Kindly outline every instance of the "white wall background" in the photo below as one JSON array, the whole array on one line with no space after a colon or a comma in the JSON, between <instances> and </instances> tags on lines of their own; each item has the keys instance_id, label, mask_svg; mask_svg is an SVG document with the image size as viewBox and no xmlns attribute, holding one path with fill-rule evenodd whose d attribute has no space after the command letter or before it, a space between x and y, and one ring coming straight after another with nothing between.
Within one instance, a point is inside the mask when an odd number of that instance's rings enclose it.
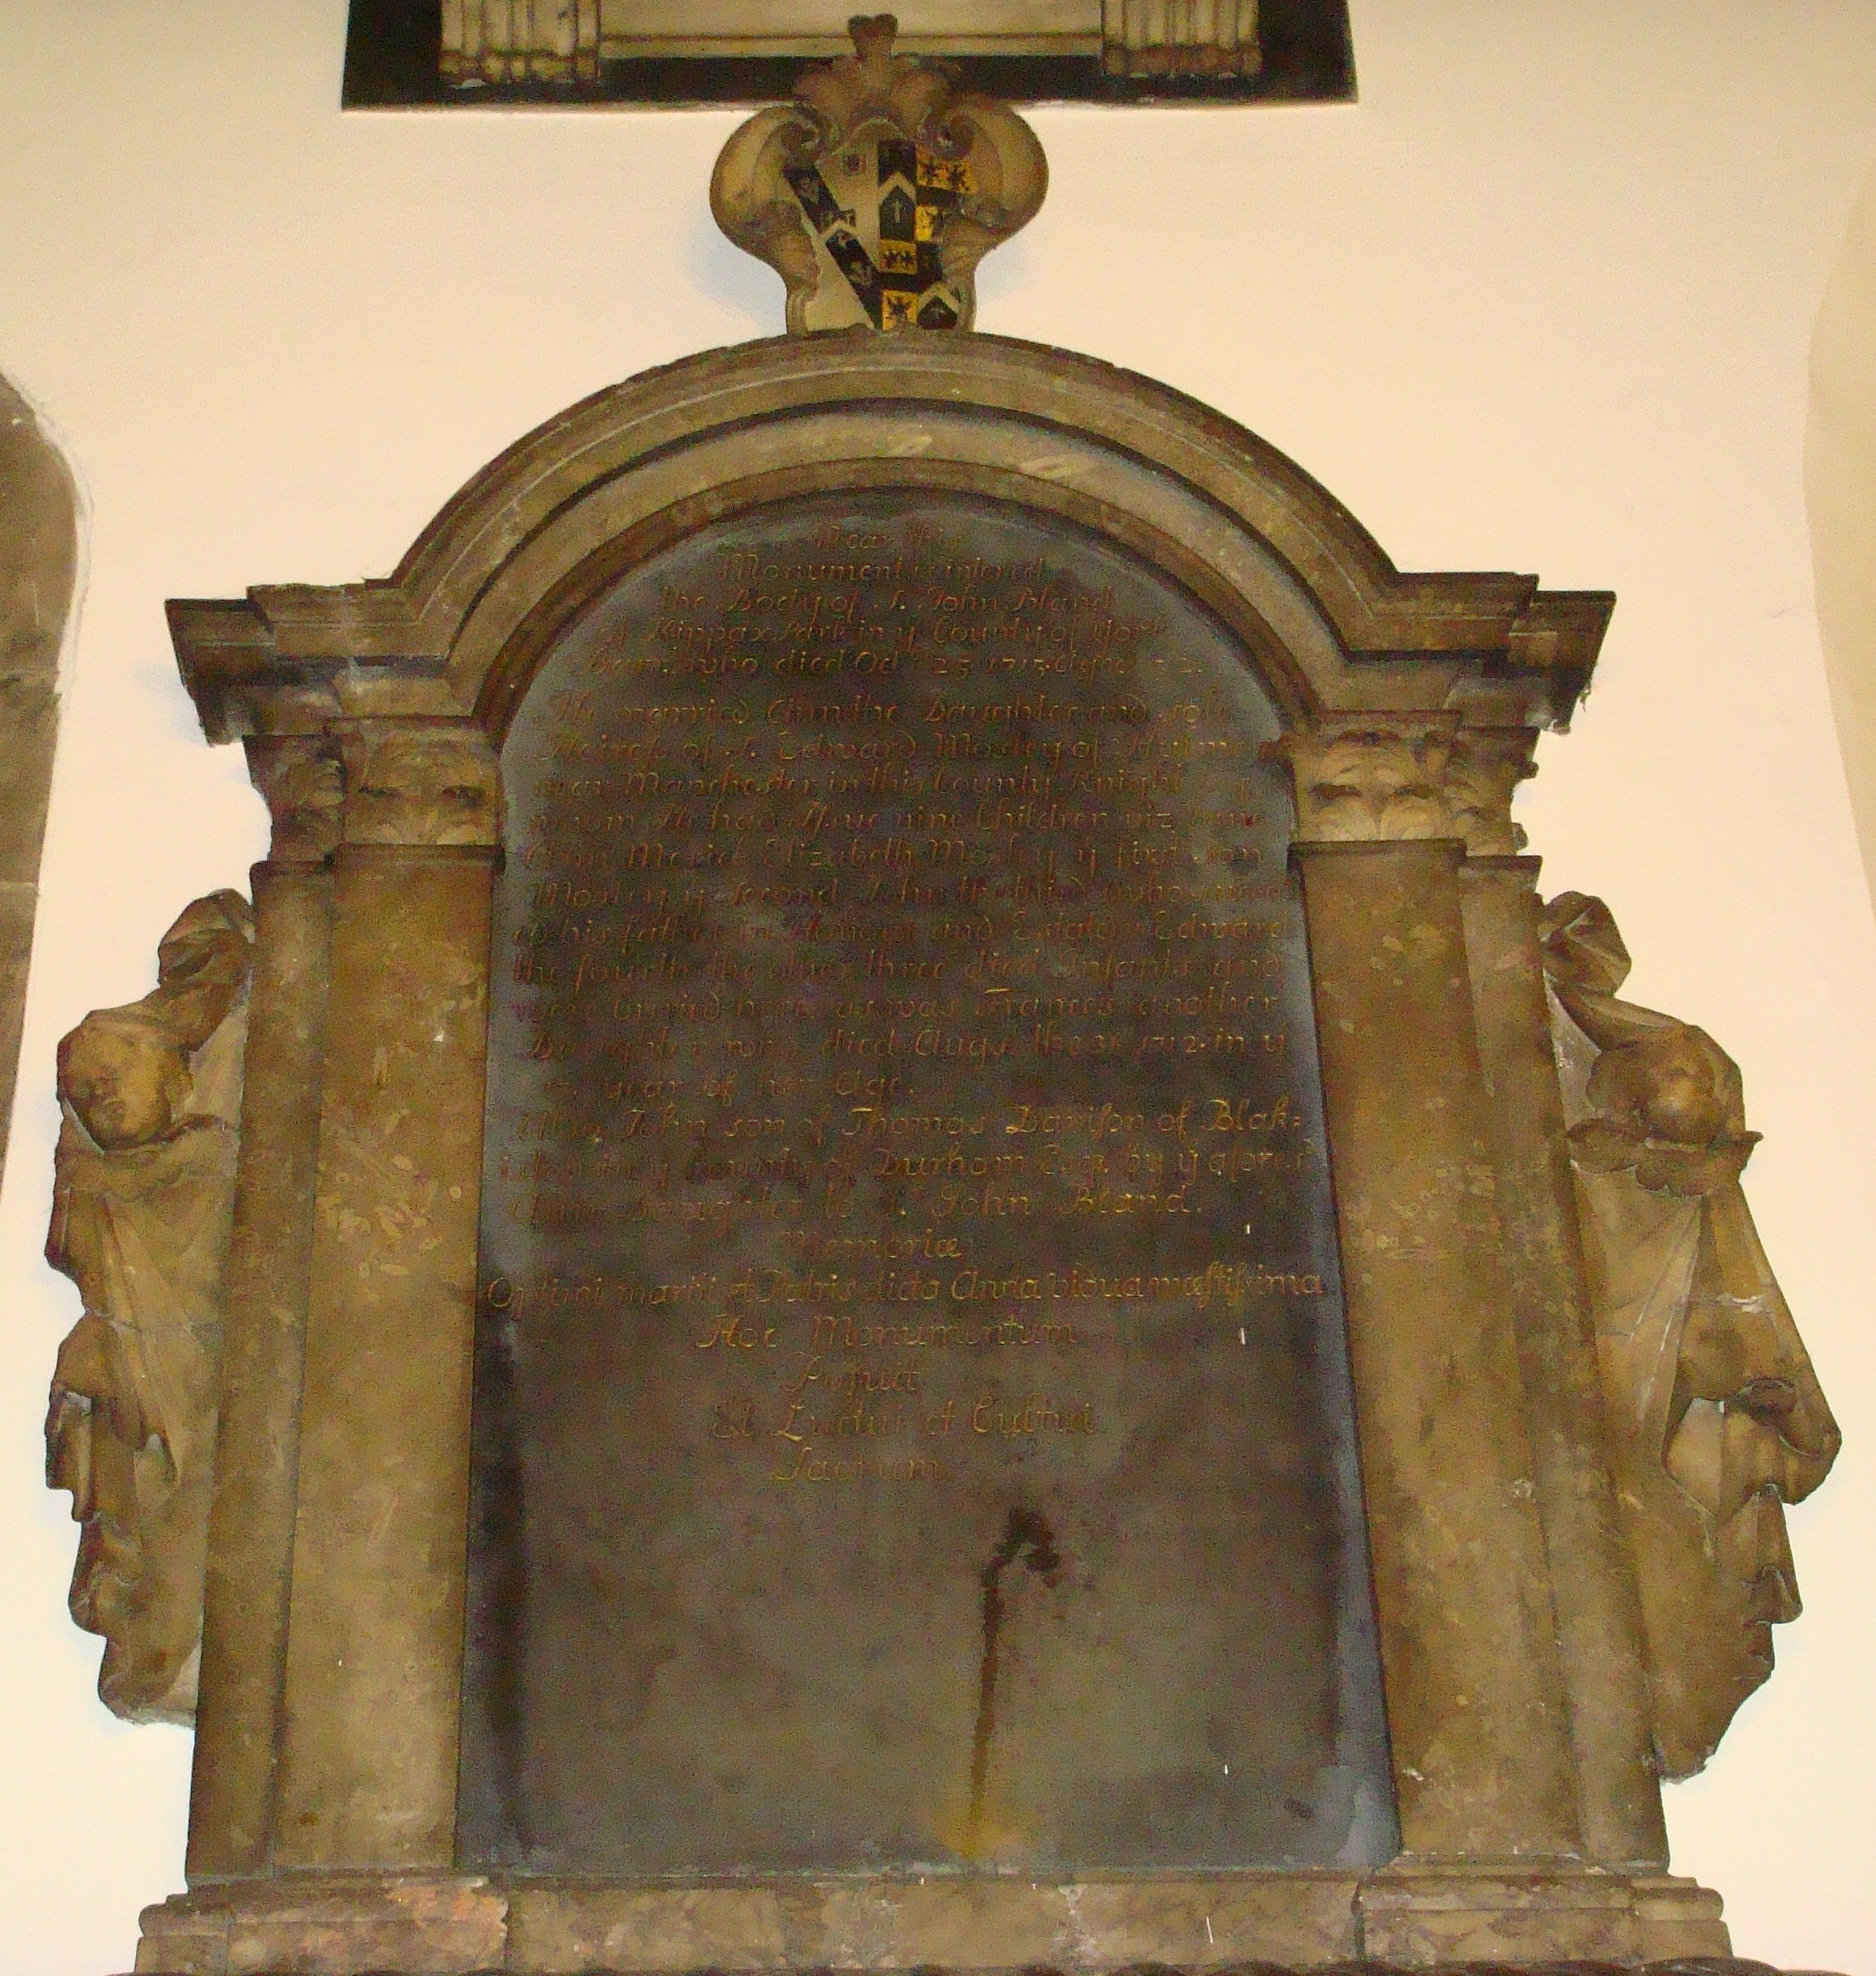
<instances>
[{"instance_id":1,"label":"white wall background","mask_svg":"<svg viewBox=\"0 0 1876 1976\"><path fill-rule=\"evenodd\" d=\"M1813 341L1805 466L1819 626L1866 865L1876 887L1876 174L1865 182L1827 287Z\"/></svg>"},{"instance_id":2,"label":"white wall background","mask_svg":"<svg viewBox=\"0 0 1876 1976\"><path fill-rule=\"evenodd\" d=\"M1780 1635L1781 1668L1702 1779L1670 1794L1677 1865L1725 1893L1740 1953L1859 1974L1876 1965L1867 1855L1876 1822L1876 1595L1869 1557L1876 1514L1876 944L1819 651L1802 481L1807 348L1828 275L1876 144L1876 7L1867 0L1355 0L1359 107L1037 115L1055 180L1043 217L985 272L984 326L1088 350L1182 386L1258 429L1327 483L1405 567L1514 568L1622 596L1596 689L1569 737L1549 741L1523 810L1551 888L1601 891L1638 956L1631 993L1706 1025L1742 1062L1761 1148L1748 1179L1763 1233L1849 1436L1836 1476L1793 1523L1808 1614ZM779 283L714 236L704 192L731 115L339 115L344 0L0 0L0 362L65 440L90 500L90 582L69 667L19 1102L0 1227L0 1973L87 1976L128 1966L138 1907L179 1887L188 1744L182 1732L116 1725L92 1698L98 1650L62 1614L75 1532L39 1480L44 1391L75 1296L38 1258L48 1206L53 1043L88 1009L134 998L152 982L155 940L187 899L243 877L264 833L237 752L202 745L165 642L162 599L383 573L454 487L511 439L576 398L636 370L779 327Z\"/></svg>"}]
</instances>

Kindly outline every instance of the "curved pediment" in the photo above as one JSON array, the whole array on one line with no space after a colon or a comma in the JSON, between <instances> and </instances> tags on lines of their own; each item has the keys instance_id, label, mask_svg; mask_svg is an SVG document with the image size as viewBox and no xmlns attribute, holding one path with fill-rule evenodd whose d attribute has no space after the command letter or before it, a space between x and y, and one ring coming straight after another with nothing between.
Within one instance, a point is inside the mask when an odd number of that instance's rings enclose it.
<instances>
[{"instance_id":1,"label":"curved pediment","mask_svg":"<svg viewBox=\"0 0 1876 1976\"><path fill-rule=\"evenodd\" d=\"M499 732L545 644L623 568L706 522L806 493L854 486L942 487L1053 513L1118 540L1183 584L1242 635L1288 719L1304 724L1336 713L1451 711L1488 725L1563 726L1588 680L1614 600L1606 592L1547 592L1528 575L1402 573L1343 506L1275 447L1179 392L1090 358L998 337L844 333L756 342L689 358L603 391L545 424L489 463L442 510L388 579L355 584L258 586L242 601L174 602L170 611L180 664L211 739L304 731L335 716L479 718Z\"/></svg>"}]
</instances>

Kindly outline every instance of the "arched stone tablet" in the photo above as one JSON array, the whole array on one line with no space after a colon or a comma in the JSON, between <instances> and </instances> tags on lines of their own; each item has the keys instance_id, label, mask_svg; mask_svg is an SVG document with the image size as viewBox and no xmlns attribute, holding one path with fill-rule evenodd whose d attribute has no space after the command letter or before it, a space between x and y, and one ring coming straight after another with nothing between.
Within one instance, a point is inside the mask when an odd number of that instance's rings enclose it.
<instances>
[{"instance_id":1,"label":"arched stone tablet","mask_svg":"<svg viewBox=\"0 0 1876 1976\"><path fill-rule=\"evenodd\" d=\"M563 1872L995 1865L1026 1871L1378 1862L1395 1849L1300 898L1285 858L1293 823L1275 710L1233 635L1179 587L1073 524L957 493L878 492L795 498L702 530L618 581L547 651L507 731L507 860L496 886L482 1241L479 1593L471 1629L467 1857Z\"/></svg>"}]
</instances>

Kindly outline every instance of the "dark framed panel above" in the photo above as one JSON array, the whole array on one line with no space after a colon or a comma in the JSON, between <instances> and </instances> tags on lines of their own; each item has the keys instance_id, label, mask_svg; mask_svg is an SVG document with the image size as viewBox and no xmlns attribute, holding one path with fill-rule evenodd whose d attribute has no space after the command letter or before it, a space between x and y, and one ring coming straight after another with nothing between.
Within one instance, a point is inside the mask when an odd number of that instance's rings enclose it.
<instances>
[{"instance_id":1,"label":"dark framed panel above","mask_svg":"<svg viewBox=\"0 0 1876 1976\"><path fill-rule=\"evenodd\" d=\"M351 0L343 96L345 108L489 107L495 104L652 107L768 103L789 98L803 65L847 52L848 0ZM899 0L899 50L955 61L969 86L1011 102L1079 101L1126 104L1351 100L1356 92L1346 0Z\"/></svg>"}]
</instances>

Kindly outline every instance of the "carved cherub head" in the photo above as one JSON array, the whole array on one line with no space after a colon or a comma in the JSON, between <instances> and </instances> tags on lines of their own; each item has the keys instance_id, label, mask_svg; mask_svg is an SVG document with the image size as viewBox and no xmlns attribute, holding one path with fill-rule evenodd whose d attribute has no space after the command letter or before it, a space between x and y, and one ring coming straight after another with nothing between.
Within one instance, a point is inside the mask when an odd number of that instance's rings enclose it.
<instances>
[{"instance_id":1,"label":"carved cherub head","mask_svg":"<svg viewBox=\"0 0 1876 1976\"><path fill-rule=\"evenodd\" d=\"M165 1024L140 1005L94 1012L66 1036L58 1049L58 1091L98 1147L107 1152L122 1151L159 1141L174 1130L191 1089L189 1052Z\"/></svg>"},{"instance_id":2,"label":"carved cherub head","mask_svg":"<svg viewBox=\"0 0 1876 1976\"><path fill-rule=\"evenodd\" d=\"M1736 1064L1703 1031L1611 998L1579 998L1574 1007L1580 1024L1601 1048L1585 1089L1594 1116L1576 1128L1572 1136L1578 1164L1597 1172L1631 1169L1643 1187L1687 1195L1703 1195L1721 1184L1736 1180L1760 1136L1744 1128L1742 1082Z\"/></svg>"}]
</instances>

